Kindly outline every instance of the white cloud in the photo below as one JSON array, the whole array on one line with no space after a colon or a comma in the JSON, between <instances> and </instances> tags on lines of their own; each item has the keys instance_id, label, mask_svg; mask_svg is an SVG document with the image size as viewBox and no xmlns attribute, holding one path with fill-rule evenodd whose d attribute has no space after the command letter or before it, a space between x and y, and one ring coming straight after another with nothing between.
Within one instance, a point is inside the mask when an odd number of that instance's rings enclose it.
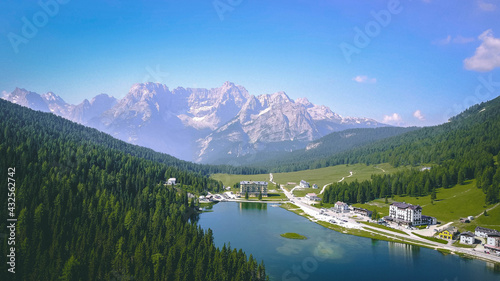
<instances>
[{"instance_id":1,"label":"white cloud","mask_svg":"<svg viewBox=\"0 0 500 281\"><path fill-rule=\"evenodd\" d=\"M438 45L447 45L451 43L458 44L464 44L469 43L475 41L475 39L471 37L464 37L460 35L454 37L454 38L450 35L449 35L445 38L436 40L432 42L433 44Z\"/></svg>"},{"instance_id":2,"label":"white cloud","mask_svg":"<svg viewBox=\"0 0 500 281\"><path fill-rule=\"evenodd\" d=\"M486 11L494 11L496 10L496 6L495 4L486 2L482 0L478 0L478 5L481 10Z\"/></svg>"},{"instance_id":3,"label":"white cloud","mask_svg":"<svg viewBox=\"0 0 500 281\"><path fill-rule=\"evenodd\" d=\"M363 75L359 75L355 77L351 80L358 82L359 83L376 83L377 81L377 79L375 78L370 78L367 76Z\"/></svg>"},{"instance_id":4,"label":"white cloud","mask_svg":"<svg viewBox=\"0 0 500 281\"><path fill-rule=\"evenodd\" d=\"M446 38L433 41L433 44L440 45L446 45L450 43L452 38L451 35L448 35Z\"/></svg>"},{"instance_id":5,"label":"white cloud","mask_svg":"<svg viewBox=\"0 0 500 281\"><path fill-rule=\"evenodd\" d=\"M392 115L384 115L383 123L394 125L402 125L402 121L403 121L402 117L397 113L393 113Z\"/></svg>"},{"instance_id":6,"label":"white cloud","mask_svg":"<svg viewBox=\"0 0 500 281\"><path fill-rule=\"evenodd\" d=\"M416 110L413 114L414 117L421 121L425 120L425 116L422 114L421 110Z\"/></svg>"},{"instance_id":7,"label":"white cloud","mask_svg":"<svg viewBox=\"0 0 500 281\"><path fill-rule=\"evenodd\" d=\"M500 39L493 36L493 31L490 29L484 32L478 37L482 42L480 46L476 50L474 56L465 59L464 64L465 68L469 70L479 71L483 72L490 71L497 67L500 67Z\"/></svg>"},{"instance_id":8,"label":"white cloud","mask_svg":"<svg viewBox=\"0 0 500 281\"><path fill-rule=\"evenodd\" d=\"M458 44L464 44L469 43L475 41L475 38L471 37L464 37L460 35L458 35L453 39L453 43Z\"/></svg>"}]
</instances>

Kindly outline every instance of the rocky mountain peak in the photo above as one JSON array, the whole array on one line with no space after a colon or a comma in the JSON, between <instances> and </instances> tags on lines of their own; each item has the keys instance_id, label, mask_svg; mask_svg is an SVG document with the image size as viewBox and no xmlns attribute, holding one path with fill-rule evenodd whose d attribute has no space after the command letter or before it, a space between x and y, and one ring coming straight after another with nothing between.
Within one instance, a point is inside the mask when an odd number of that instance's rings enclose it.
<instances>
[{"instance_id":1,"label":"rocky mountain peak","mask_svg":"<svg viewBox=\"0 0 500 281\"><path fill-rule=\"evenodd\" d=\"M310 142L332 132L352 128L375 127L384 126L372 119L343 117L335 113L326 106L313 104L306 98L292 99L283 91L256 96L252 95L242 86L226 81L219 87L210 89L177 87L171 91L166 85L151 82L134 84L125 97L119 100L106 94L98 95L77 105L69 105L52 91L41 96L23 89L17 88L11 93L2 93L4 99L35 109L53 113L82 124L93 127L125 141L157 150L184 159L210 163L222 157L234 157L261 152L282 150L289 151L305 147Z\"/></svg>"},{"instance_id":2,"label":"rocky mountain peak","mask_svg":"<svg viewBox=\"0 0 500 281\"><path fill-rule=\"evenodd\" d=\"M315 106L306 98L304 97L302 98L297 98L295 101L295 103L301 104L305 106L307 108Z\"/></svg>"}]
</instances>

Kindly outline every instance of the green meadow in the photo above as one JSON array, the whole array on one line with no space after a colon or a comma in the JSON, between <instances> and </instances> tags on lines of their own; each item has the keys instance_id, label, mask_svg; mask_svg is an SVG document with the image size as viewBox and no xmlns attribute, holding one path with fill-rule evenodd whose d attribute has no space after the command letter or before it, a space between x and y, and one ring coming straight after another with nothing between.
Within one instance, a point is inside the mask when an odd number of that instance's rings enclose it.
<instances>
[{"instance_id":1,"label":"green meadow","mask_svg":"<svg viewBox=\"0 0 500 281\"><path fill-rule=\"evenodd\" d=\"M287 187L292 188L300 183L301 179L308 182L312 185L316 183L321 190L324 185L331 183L337 182L344 178L344 181L349 182L356 180L360 181L365 180L369 180L373 174L378 174L391 173L404 168L394 168L388 164L381 164L373 166L367 166L363 164L357 164L353 165L341 165L316 169L293 172L285 173L273 173L273 181L285 185L290 182L296 184L287 185ZM251 180L258 181L269 181L269 174L247 175L215 174L210 177L216 180L222 181L225 186L231 186L241 181L247 181ZM271 184L268 189L274 189L273 185ZM351 171L353 176L349 177Z\"/></svg>"},{"instance_id":2,"label":"green meadow","mask_svg":"<svg viewBox=\"0 0 500 281\"><path fill-rule=\"evenodd\" d=\"M421 197L396 196L388 199L388 204L385 204L385 199L377 199L365 204L353 204L354 206L365 208L369 210L376 210L383 215L388 215L389 205L395 201L408 203L423 206L422 214L435 217L443 224L451 222L461 230L473 230L477 225L500 230L500 206L488 212L488 216L481 216L469 223L460 223L459 219L464 217L471 216L475 217L483 213L485 209L494 207L496 205L485 205L485 195L481 189L476 188L474 179L463 185L457 185L451 188L447 189L440 188L436 190L437 194L437 199L432 202L430 195Z\"/></svg>"}]
</instances>

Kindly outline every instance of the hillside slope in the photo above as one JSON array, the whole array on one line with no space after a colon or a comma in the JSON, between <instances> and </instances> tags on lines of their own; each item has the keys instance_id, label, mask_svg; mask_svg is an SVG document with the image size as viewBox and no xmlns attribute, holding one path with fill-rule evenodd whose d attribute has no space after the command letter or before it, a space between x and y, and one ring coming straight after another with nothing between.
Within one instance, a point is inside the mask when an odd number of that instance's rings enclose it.
<instances>
[{"instance_id":1,"label":"hillside slope","mask_svg":"<svg viewBox=\"0 0 500 281\"><path fill-rule=\"evenodd\" d=\"M394 166L427 164L431 166L429 170L422 171L417 169L409 170L391 175L373 176L371 181L335 184L325 191L325 202L333 203L338 200L353 203L359 203L375 199L399 195L404 196L409 195L415 197L429 195L434 198L437 188L449 188L456 185L463 185L467 180L476 179L476 187L481 189L486 195L484 204L492 204L500 201L500 168L495 160L499 158L500 146L500 97L491 101L475 105L452 119L448 123L438 126L417 130L370 145L333 156L325 161L326 165L361 163L371 164L384 162L388 162Z\"/></svg>"},{"instance_id":2,"label":"hillside slope","mask_svg":"<svg viewBox=\"0 0 500 281\"><path fill-rule=\"evenodd\" d=\"M212 232L203 230L195 224L189 222L197 219L196 205L188 197L187 190L201 192L221 189L221 184L197 173L152 160L132 155L142 151L118 142L113 142L109 136L50 114L38 112L0 100L0 171L0 181L10 188L0 194L1 202L16 203L0 210L0 216L4 218L16 218L15 244L7 244L7 235L3 237L0 249L1 253L10 253L15 248L15 274L9 273L5 255L0 267L0 280L197 280L267 280L264 266L242 252L228 247L218 248L214 246ZM168 177L177 177L179 184L175 187L167 187L162 184ZM0 221L0 227L5 230L13 222Z\"/></svg>"},{"instance_id":3,"label":"hillside slope","mask_svg":"<svg viewBox=\"0 0 500 281\"><path fill-rule=\"evenodd\" d=\"M275 172L286 172L324 167L321 163L321 160L331 156L373 143L381 140L396 136L419 129L415 127L404 128L400 127L382 127L380 128L370 128L350 129L329 134L315 141L308 143L306 148L290 152L282 153L262 153L239 161L246 161L250 166L266 168Z\"/></svg>"},{"instance_id":4,"label":"hillside slope","mask_svg":"<svg viewBox=\"0 0 500 281\"><path fill-rule=\"evenodd\" d=\"M392 137L354 149L332 155L326 155L321 159L306 162L302 161L296 161L292 163L287 163L271 169L276 172L325 167L343 164L363 163L368 164L389 163L394 166L409 165L416 166L429 163L440 164L447 160L452 160L484 158L485 153L489 155L497 154L500 149L500 96L490 101L473 106L462 113L452 118L447 123L437 126L421 128L401 135Z\"/></svg>"}]
</instances>

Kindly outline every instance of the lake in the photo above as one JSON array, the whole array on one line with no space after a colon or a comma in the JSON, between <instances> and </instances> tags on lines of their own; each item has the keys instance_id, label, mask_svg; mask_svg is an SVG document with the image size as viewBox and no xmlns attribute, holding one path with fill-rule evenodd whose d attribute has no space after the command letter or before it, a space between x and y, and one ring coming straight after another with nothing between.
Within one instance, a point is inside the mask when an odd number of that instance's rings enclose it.
<instances>
[{"instance_id":1,"label":"lake","mask_svg":"<svg viewBox=\"0 0 500 281\"><path fill-rule=\"evenodd\" d=\"M328 280L444 280L452 281L465 280L500 280L500 272L498 266L480 260L466 259L451 255L444 255L437 251L421 247L383 241L343 234L325 228L302 217L278 207L273 207L269 204L251 203L224 202L213 205L213 212L202 213L198 224L205 229L212 228L216 246L221 247L224 243L230 244L232 248L242 248L248 255L252 254L258 261L264 260L267 272L273 280L288 281L311 280L317 281ZM295 240L283 238L279 234L293 232L307 236L308 240Z\"/></svg>"}]
</instances>

